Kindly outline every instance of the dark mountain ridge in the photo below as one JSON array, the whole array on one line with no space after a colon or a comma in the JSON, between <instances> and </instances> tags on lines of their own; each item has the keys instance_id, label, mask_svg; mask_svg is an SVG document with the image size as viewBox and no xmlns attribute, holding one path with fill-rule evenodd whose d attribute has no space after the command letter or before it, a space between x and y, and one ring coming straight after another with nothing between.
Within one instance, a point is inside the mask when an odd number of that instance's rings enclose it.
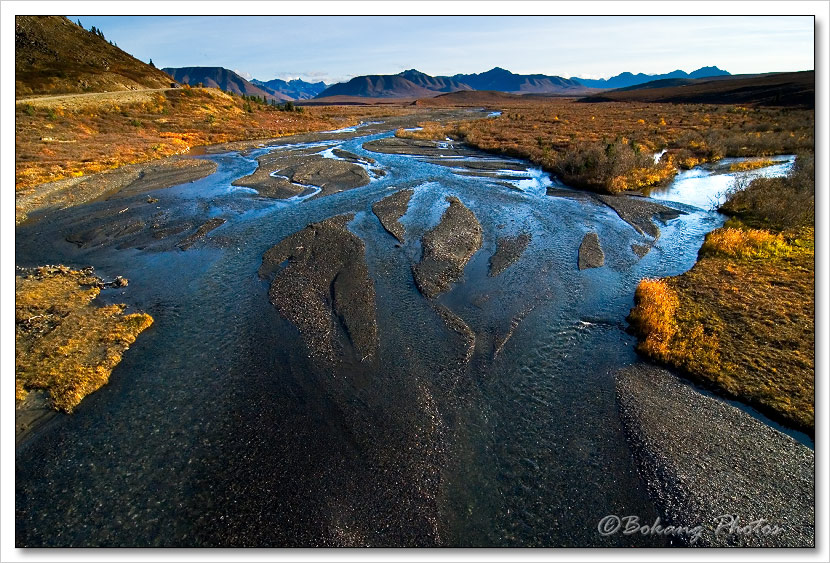
<instances>
[{"instance_id":1,"label":"dark mountain ridge","mask_svg":"<svg viewBox=\"0 0 830 563\"><path fill-rule=\"evenodd\" d=\"M583 95L591 91L576 81L560 77L539 74L529 75L518 75L504 69L497 67L484 73L478 74L459 74L452 76L431 76L422 72L412 69L393 75L376 75L358 76L347 82L333 85L320 94L318 98L336 96L397 97L405 98L434 96L440 94L462 91L483 90L513 93L530 93L568 95Z\"/></svg>"},{"instance_id":2,"label":"dark mountain ridge","mask_svg":"<svg viewBox=\"0 0 830 563\"><path fill-rule=\"evenodd\" d=\"M660 74L651 74L624 72L612 77L608 79L587 79L572 77L571 80L578 82L585 86L593 88L611 89L615 89L634 86L658 80L671 79L678 79L699 78L719 76L729 76L730 73L721 69L716 66L702 67L690 73L680 70L676 70L668 73Z\"/></svg>"},{"instance_id":3,"label":"dark mountain ridge","mask_svg":"<svg viewBox=\"0 0 830 563\"><path fill-rule=\"evenodd\" d=\"M815 108L815 71L802 71L800 72L722 76L693 79L666 79L637 86L601 92L579 100L585 102L628 101L654 103L688 103L731 104Z\"/></svg>"},{"instance_id":4,"label":"dark mountain ridge","mask_svg":"<svg viewBox=\"0 0 830 563\"><path fill-rule=\"evenodd\" d=\"M456 74L452 78L471 87L476 90L486 90L513 93L559 93L563 90L577 90L584 91L584 85L574 80L556 76L551 76L540 74L520 75L499 67L496 67L488 71L478 74Z\"/></svg>"},{"instance_id":5,"label":"dark mountain ridge","mask_svg":"<svg viewBox=\"0 0 830 563\"><path fill-rule=\"evenodd\" d=\"M434 96L441 92L424 88L399 75L367 75L356 77L344 83L338 83L330 86L316 97L321 98L339 96L347 96L393 98L418 98Z\"/></svg>"}]
</instances>

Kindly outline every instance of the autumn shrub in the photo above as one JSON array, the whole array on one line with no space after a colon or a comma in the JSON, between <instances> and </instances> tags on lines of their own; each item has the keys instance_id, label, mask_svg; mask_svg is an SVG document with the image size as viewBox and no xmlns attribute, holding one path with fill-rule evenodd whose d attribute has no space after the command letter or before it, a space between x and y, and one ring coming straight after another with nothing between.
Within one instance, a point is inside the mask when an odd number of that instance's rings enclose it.
<instances>
[{"instance_id":1,"label":"autumn shrub","mask_svg":"<svg viewBox=\"0 0 830 563\"><path fill-rule=\"evenodd\" d=\"M750 226L771 228L778 230L799 228L813 225L815 221L815 185L814 154L804 153L798 156L791 172L786 178L755 178L750 181L746 179L737 182L720 208L721 212L739 218Z\"/></svg>"},{"instance_id":2,"label":"autumn shrub","mask_svg":"<svg viewBox=\"0 0 830 563\"><path fill-rule=\"evenodd\" d=\"M722 256L744 258L767 258L787 255L791 249L782 234L775 234L765 230L733 228L729 227L718 229L708 234L699 252L700 256Z\"/></svg>"},{"instance_id":3,"label":"autumn shrub","mask_svg":"<svg viewBox=\"0 0 830 563\"><path fill-rule=\"evenodd\" d=\"M619 140L612 143L597 143L579 144L571 149L557 153L553 166L554 170L566 183L579 187L614 193L629 190L646 188L665 181L673 176L673 171L664 164L655 163L652 155L642 150L636 143Z\"/></svg>"},{"instance_id":4,"label":"autumn shrub","mask_svg":"<svg viewBox=\"0 0 830 563\"><path fill-rule=\"evenodd\" d=\"M771 160L767 159L758 159L754 160L749 160L732 163L729 168L730 171L736 172L753 170L770 166L771 166L775 163Z\"/></svg>"},{"instance_id":5,"label":"autumn shrub","mask_svg":"<svg viewBox=\"0 0 830 563\"><path fill-rule=\"evenodd\" d=\"M629 322L642 337L638 346L638 350L656 358L665 361L671 357L671 342L677 332L676 315L678 300L676 293L661 279L643 279L639 284L635 292L635 301L636 305L629 315Z\"/></svg>"}]
</instances>

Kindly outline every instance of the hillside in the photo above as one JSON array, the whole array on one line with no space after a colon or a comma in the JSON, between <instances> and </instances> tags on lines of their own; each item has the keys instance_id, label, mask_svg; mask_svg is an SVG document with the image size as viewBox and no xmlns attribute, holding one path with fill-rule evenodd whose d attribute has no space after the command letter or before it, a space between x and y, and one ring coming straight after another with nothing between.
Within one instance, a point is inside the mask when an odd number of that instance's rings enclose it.
<instances>
[{"instance_id":1,"label":"hillside","mask_svg":"<svg viewBox=\"0 0 830 563\"><path fill-rule=\"evenodd\" d=\"M671 82L656 85L646 84L639 87L608 91L583 98L582 102L605 102L610 101L735 104L774 106L815 107L815 71L801 72L697 79L687 80L681 83Z\"/></svg>"},{"instance_id":2,"label":"hillside","mask_svg":"<svg viewBox=\"0 0 830 563\"><path fill-rule=\"evenodd\" d=\"M280 93L295 100L312 99L326 89L326 84L322 81L314 83L307 82L299 79L287 81L279 79L274 79L267 81L263 81L252 79L250 82L268 92L276 95Z\"/></svg>"},{"instance_id":3,"label":"hillside","mask_svg":"<svg viewBox=\"0 0 830 563\"><path fill-rule=\"evenodd\" d=\"M62 16L15 16L15 97L38 95L55 95L69 93L100 92L170 87L171 78L161 71L129 55L100 36L84 29Z\"/></svg>"},{"instance_id":4,"label":"hillside","mask_svg":"<svg viewBox=\"0 0 830 563\"><path fill-rule=\"evenodd\" d=\"M554 76L549 76L540 74L524 75L516 74L500 67L496 67L486 72L478 74L454 74L453 79L468 85L474 90L488 90L515 93L562 93L566 91L582 94L586 93L586 87L575 80Z\"/></svg>"},{"instance_id":5,"label":"hillside","mask_svg":"<svg viewBox=\"0 0 830 563\"><path fill-rule=\"evenodd\" d=\"M394 98L417 98L435 96L436 92L418 85L398 75L369 75L355 77L348 82L335 84L331 86L318 95L317 99L336 96L367 97Z\"/></svg>"},{"instance_id":6,"label":"hillside","mask_svg":"<svg viewBox=\"0 0 830 563\"><path fill-rule=\"evenodd\" d=\"M468 85L448 77L433 77L424 73L413 69L399 73L400 76L419 86L438 92L451 92L467 90L474 90Z\"/></svg>"},{"instance_id":7,"label":"hillside","mask_svg":"<svg viewBox=\"0 0 830 563\"><path fill-rule=\"evenodd\" d=\"M573 77L570 79L580 83L588 87L606 89L616 89L640 85L658 80L675 79L689 79L719 76L729 76L730 73L721 69L716 66L709 66L707 67L702 67L690 73L680 70L676 70L668 73L660 74L651 74L624 72L612 77L608 79L586 79Z\"/></svg>"},{"instance_id":8,"label":"hillside","mask_svg":"<svg viewBox=\"0 0 830 563\"><path fill-rule=\"evenodd\" d=\"M270 100L284 101L293 99L292 97L278 92L267 91L260 87L255 85L232 71L222 67L181 67L179 68L166 68L162 70L175 80L184 84L195 86L201 83L204 87L216 88L239 95L258 96Z\"/></svg>"}]
</instances>

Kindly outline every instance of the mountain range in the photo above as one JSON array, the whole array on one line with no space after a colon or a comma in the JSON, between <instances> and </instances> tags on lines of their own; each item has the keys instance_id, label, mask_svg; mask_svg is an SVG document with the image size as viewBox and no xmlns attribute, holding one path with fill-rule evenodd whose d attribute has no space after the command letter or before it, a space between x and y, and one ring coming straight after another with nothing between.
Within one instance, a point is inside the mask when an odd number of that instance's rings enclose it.
<instances>
[{"instance_id":1,"label":"mountain range","mask_svg":"<svg viewBox=\"0 0 830 563\"><path fill-rule=\"evenodd\" d=\"M296 100L310 99L316 96L326 89L327 85L322 81L314 83L307 82L300 79L295 79L287 81L279 79L275 79L267 81L252 79L250 82L275 95L282 94L290 97Z\"/></svg>"},{"instance_id":2,"label":"mountain range","mask_svg":"<svg viewBox=\"0 0 830 563\"><path fill-rule=\"evenodd\" d=\"M581 96L593 94L600 90L627 88L662 80L673 80L676 86L683 81L711 77L730 77L729 73L714 66L704 67L689 73L679 70L664 74L623 73L608 79L566 78L541 74L517 74L499 67L477 74L458 74L451 76L434 76L412 69L392 75L368 75L355 77L346 82L327 86L324 82L311 83L300 80L247 80L235 72L222 67L186 67L158 69L131 56L106 39L100 30L87 30L63 16L16 16L15 23L16 96L111 91L169 87L173 81L194 86L200 84L239 94L252 95L274 101L303 100L332 97L405 98L427 98L449 93L469 91L492 91L516 94L543 94L563 96Z\"/></svg>"},{"instance_id":3,"label":"mountain range","mask_svg":"<svg viewBox=\"0 0 830 563\"><path fill-rule=\"evenodd\" d=\"M693 79L705 77L730 76L728 72L713 66L704 67L690 73L679 70L665 74L650 75L625 72L608 79L598 79L566 78L541 74L517 74L499 67L477 74L458 74L451 76L431 76L419 71L412 69L393 75L366 75L353 78L347 82L331 85L316 96L320 98L342 96L385 98L420 98L467 90L494 91L518 94L546 94L568 96L587 95L599 89L612 89L635 86L655 80L668 79Z\"/></svg>"},{"instance_id":4,"label":"mountain range","mask_svg":"<svg viewBox=\"0 0 830 563\"><path fill-rule=\"evenodd\" d=\"M678 70L663 74L645 74L643 73L633 74L629 72L624 72L608 79L586 79L573 77L570 79L580 83L587 87L605 89L614 89L635 86L657 80L672 79L692 79L719 76L729 76L730 73L721 69L716 66L708 66L696 70L690 73Z\"/></svg>"},{"instance_id":5,"label":"mountain range","mask_svg":"<svg viewBox=\"0 0 830 563\"><path fill-rule=\"evenodd\" d=\"M368 75L355 77L347 82L331 85L316 97L320 98L338 96L413 98L429 97L452 92L472 90L488 90L512 93L542 93L562 95L581 95L590 93L590 89L576 81L560 77L537 74L529 75L516 74L501 68L497 67L481 74L458 74L451 77L445 76L434 77L413 69L408 70L395 75Z\"/></svg>"}]
</instances>

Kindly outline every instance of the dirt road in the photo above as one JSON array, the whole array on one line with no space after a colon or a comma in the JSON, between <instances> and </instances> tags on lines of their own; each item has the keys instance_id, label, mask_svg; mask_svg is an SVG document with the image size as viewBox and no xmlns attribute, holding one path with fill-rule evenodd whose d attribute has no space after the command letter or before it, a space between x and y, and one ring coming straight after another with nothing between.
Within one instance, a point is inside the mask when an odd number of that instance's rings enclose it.
<instances>
[{"instance_id":1,"label":"dirt road","mask_svg":"<svg viewBox=\"0 0 830 563\"><path fill-rule=\"evenodd\" d=\"M73 106L74 107L93 106L105 103L130 104L145 102L151 99L156 94L165 92L174 88L127 90L122 91L73 94L68 94L53 96L45 96L26 98L16 100L16 105L30 105L36 107L44 107L48 108Z\"/></svg>"}]
</instances>

